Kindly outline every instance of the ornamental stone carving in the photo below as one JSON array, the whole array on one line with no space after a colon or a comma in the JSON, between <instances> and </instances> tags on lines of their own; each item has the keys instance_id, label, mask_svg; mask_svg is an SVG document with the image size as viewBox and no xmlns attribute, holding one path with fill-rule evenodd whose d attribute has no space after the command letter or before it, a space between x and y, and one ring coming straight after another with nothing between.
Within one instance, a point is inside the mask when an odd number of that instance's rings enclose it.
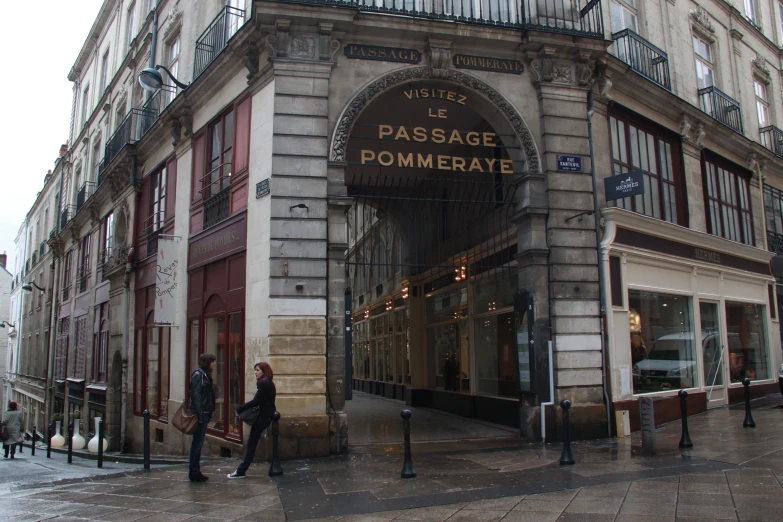
<instances>
[{"instance_id":1,"label":"ornamental stone carving","mask_svg":"<svg viewBox=\"0 0 783 522\"><path fill-rule=\"evenodd\" d=\"M699 123L696 128L694 140L694 145L700 148L704 148L704 140L706 137L706 132L704 129L703 124Z\"/></svg>"},{"instance_id":2,"label":"ornamental stone carving","mask_svg":"<svg viewBox=\"0 0 783 522\"><path fill-rule=\"evenodd\" d=\"M332 37L332 23L320 23L318 34L307 33L290 35L290 20L278 19L276 23L276 33L267 35L264 40L270 59L283 58L306 60L334 61L334 57L340 46L340 42Z\"/></svg>"},{"instance_id":3,"label":"ornamental stone carving","mask_svg":"<svg viewBox=\"0 0 783 522\"><path fill-rule=\"evenodd\" d=\"M598 97L607 102L612 101L612 97L610 93L612 87L612 83L610 79L611 73L603 66L599 71L598 79L597 83L598 89Z\"/></svg>"},{"instance_id":4,"label":"ornamental stone carving","mask_svg":"<svg viewBox=\"0 0 783 522\"><path fill-rule=\"evenodd\" d=\"M691 124L689 119L687 115L683 113L681 116L680 126L680 130L679 132L682 138L686 140L690 140L690 134Z\"/></svg>"},{"instance_id":5,"label":"ornamental stone carving","mask_svg":"<svg viewBox=\"0 0 783 522\"><path fill-rule=\"evenodd\" d=\"M706 33L715 33L715 30L711 22L710 17L706 10L701 6L697 5L697 9L690 10L689 15L691 19L693 24Z\"/></svg>"},{"instance_id":6,"label":"ornamental stone carving","mask_svg":"<svg viewBox=\"0 0 783 522\"><path fill-rule=\"evenodd\" d=\"M430 67L433 69L448 69L451 65L451 41L429 38L430 62Z\"/></svg>"},{"instance_id":7,"label":"ornamental stone carving","mask_svg":"<svg viewBox=\"0 0 783 522\"><path fill-rule=\"evenodd\" d=\"M512 127L524 151L528 173L540 173L541 169L537 147L530 131L516 109L496 90L477 78L462 72L451 69L437 70L426 67L411 67L386 74L369 85L356 95L345 109L336 126L333 136L329 160L336 162L344 162L346 157L347 143L354 124L364 109L380 94L395 86L414 81L433 79L440 79L465 86L492 103Z\"/></svg>"},{"instance_id":8,"label":"ornamental stone carving","mask_svg":"<svg viewBox=\"0 0 783 522\"><path fill-rule=\"evenodd\" d=\"M763 83L769 84L771 80L771 73L766 61L761 54L757 53L755 58L752 60L751 65L754 75L758 77Z\"/></svg>"},{"instance_id":9,"label":"ornamental stone carving","mask_svg":"<svg viewBox=\"0 0 783 522\"><path fill-rule=\"evenodd\" d=\"M531 80L534 85L537 85L541 83L550 82L553 80L553 62L551 58L544 57L531 60L530 62Z\"/></svg>"},{"instance_id":10,"label":"ornamental stone carving","mask_svg":"<svg viewBox=\"0 0 783 522\"><path fill-rule=\"evenodd\" d=\"M572 64L565 62L554 62L552 66L552 82L555 83L565 84L569 84L569 85L573 83L573 75Z\"/></svg>"},{"instance_id":11,"label":"ornamental stone carving","mask_svg":"<svg viewBox=\"0 0 783 522\"><path fill-rule=\"evenodd\" d=\"M260 69L259 63L261 51L256 42L251 40L244 44L242 51L242 56L243 62L248 71L247 78L249 81L256 76Z\"/></svg>"},{"instance_id":12,"label":"ornamental stone carving","mask_svg":"<svg viewBox=\"0 0 783 522\"><path fill-rule=\"evenodd\" d=\"M169 42L178 34L182 24L182 13L179 6L179 0L177 0L169 13L168 21L164 29L164 41Z\"/></svg>"}]
</instances>

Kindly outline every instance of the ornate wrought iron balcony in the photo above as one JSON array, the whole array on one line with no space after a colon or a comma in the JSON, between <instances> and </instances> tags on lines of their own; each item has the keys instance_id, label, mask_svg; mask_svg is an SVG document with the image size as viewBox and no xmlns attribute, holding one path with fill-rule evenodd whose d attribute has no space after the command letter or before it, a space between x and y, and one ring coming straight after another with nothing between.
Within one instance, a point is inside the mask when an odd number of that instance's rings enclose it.
<instances>
[{"instance_id":1,"label":"ornate wrought iron balcony","mask_svg":"<svg viewBox=\"0 0 783 522\"><path fill-rule=\"evenodd\" d=\"M203 229L205 230L219 223L229 217L230 211L229 197L230 193L230 187L227 187L207 199L204 204L203 223Z\"/></svg>"},{"instance_id":2,"label":"ornate wrought iron balcony","mask_svg":"<svg viewBox=\"0 0 783 522\"><path fill-rule=\"evenodd\" d=\"M767 231L767 242L768 250L777 254L783 254L783 235L771 231Z\"/></svg>"},{"instance_id":3,"label":"ornate wrought iron balcony","mask_svg":"<svg viewBox=\"0 0 783 522\"><path fill-rule=\"evenodd\" d=\"M62 210L60 218L60 230L64 229L68 222L72 219L75 214L75 205L66 205Z\"/></svg>"},{"instance_id":4,"label":"ornate wrought iron balcony","mask_svg":"<svg viewBox=\"0 0 783 522\"><path fill-rule=\"evenodd\" d=\"M762 145L770 150L779 157L783 158L783 131L773 126L769 126L764 128L760 129L760 141Z\"/></svg>"},{"instance_id":5,"label":"ornate wrought iron balcony","mask_svg":"<svg viewBox=\"0 0 783 522\"><path fill-rule=\"evenodd\" d=\"M612 49L612 53L627 64L637 73L666 89L671 91L668 58L667 54L629 29L611 35L615 43Z\"/></svg>"},{"instance_id":6,"label":"ornate wrought iron balcony","mask_svg":"<svg viewBox=\"0 0 783 522\"><path fill-rule=\"evenodd\" d=\"M741 134L743 134L742 118L740 104L735 100L730 97L713 86L698 90L701 111L702 110L721 123Z\"/></svg>"},{"instance_id":7,"label":"ornate wrought iron balcony","mask_svg":"<svg viewBox=\"0 0 783 522\"><path fill-rule=\"evenodd\" d=\"M601 0L526 0L522 2L511 0L483 0L479 2L472 0L278 0L283 2L348 8L363 11L384 13L415 18L425 18L448 22L507 27L516 29L553 32L600 38L604 37L603 21L601 7Z\"/></svg>"},{"instance_id":8,"label":"ornate wrought iron balcony","mask_svg":"<svg viewBox=\"0 0 783 522\"><path fill-rule=\"evenodd\" d=\"M79 190L77 194L76 207L77 214L86 201L94 192L95 187L95 183L91 182L85 182Z\"/></svg>"},{"instance_id":9,"label":"ornate wrought iron balcony","mask_svg":"<svg viewBox=\"0 0 783 522\"><path fill-rule=\"evenodd\" d=\"M46 243L45 242L41 242L39 246L39 259L41 259L42 260L45 254L45 247Z\"/></svg>"},{"instance_id":10,"label":"ornate wrought iron balcony","mask_svg":"<svg viewBox=\"0 0 783 522\"><path fill-rule=\"evenodd\" d=\"M193 79L195 80L225 48L228 41L244 22L244 10L238 9L227 5L216 17L198 38L195 45L195 54Z\"/></svg>"}]
</instances>

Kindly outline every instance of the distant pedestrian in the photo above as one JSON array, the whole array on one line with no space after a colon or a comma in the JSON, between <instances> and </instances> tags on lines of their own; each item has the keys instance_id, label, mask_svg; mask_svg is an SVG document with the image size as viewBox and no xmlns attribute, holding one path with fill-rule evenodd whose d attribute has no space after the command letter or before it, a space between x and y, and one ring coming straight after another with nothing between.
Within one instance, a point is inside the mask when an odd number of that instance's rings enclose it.
<instances>
[{"instance_id":1,"label":"distant pedestrian","mask_svg":"<svg viewBox=\"0 0 783 522\"><path fill-rule=\"evenodd\" d=\"M254 371L257 382L257 390L254 398L250 401L237 407L236 411L237 415L253 407L259 407L259 415L252 427L248 438L245 456L236 471L228 475L228 479L235 479L244 478L253 460L256 449L264 430L270 425L272 417L276 409L275 405L276 389L273 380L273 370L267 362L259 362L254 367Z\"/></svg>"},{"instance_id":2,"label":"distant pedestrian","mask_svg":"<svg viewBox=\"0 0 783 522\"><path fill-rule=\"evenodd\" d=\"M8 409L5 413L2 423L2 427L8 431L9 438L3 443L4 449L4 458L8 459L10 451L10 458L14 460L16 451L16 445L22 443L23 439L21 434L22 414L18 409L18 404L14 401L8 402Z\"/></svg>"},{"instance_id":3,"label":"distant pedestrian","mask_svg":"<svg viewBox=\"0 0 783 522\"><path fill-rule=\"evenodd\" d=\"M189 459L189 481L194 482L206 482L209 478L200 472L200 459L202 447L204 442L208 423L215 408L215 392L213 387L212 372L217 366L216 355L205 353L199 356L199 367L194 370L190 379L190 403L189 410L193 413L198 415L198 427L193 436Z\"/></svg>"}]
</instances>

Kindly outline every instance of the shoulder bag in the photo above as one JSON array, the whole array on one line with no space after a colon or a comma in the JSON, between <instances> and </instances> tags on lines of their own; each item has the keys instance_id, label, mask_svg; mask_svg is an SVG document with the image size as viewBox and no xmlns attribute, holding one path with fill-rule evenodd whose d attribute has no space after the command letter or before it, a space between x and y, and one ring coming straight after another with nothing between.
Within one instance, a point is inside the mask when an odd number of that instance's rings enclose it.
<instances>
[{"instance_id":1,"label":"shoulder bag","mask_svg":"<svg viewBox=\"0 0 783 522\"><path fill-rule=\"evenodd\" d=\"M190 435L194 434L197 430L198 426L198 415L190 412L184 402L175 413L172 422L175 428L185 434Z\"/></svg>"},{"instance_id":2,"label":"shoulder bag","mask_svg":"<svg viewBox=\"0 0 783 522\"><path fill-rule=\"evenodd\" d=\"M4 424L0 430L0 441L4 441L3 442L7 441L10 437L9 431L5 428Z\"/></svg>"},{"instance_id":3,"label":"shoulder bag","mask_svg":"<svg viewBox=\"0 0 783 522\"><path fill-rule=\"evenodd\" d=\"M260 406L256 406L246 410L239 414L239 418L244 422L249 425L254 425L258 419L260 415Z\"/></svg>"}]
</instances>

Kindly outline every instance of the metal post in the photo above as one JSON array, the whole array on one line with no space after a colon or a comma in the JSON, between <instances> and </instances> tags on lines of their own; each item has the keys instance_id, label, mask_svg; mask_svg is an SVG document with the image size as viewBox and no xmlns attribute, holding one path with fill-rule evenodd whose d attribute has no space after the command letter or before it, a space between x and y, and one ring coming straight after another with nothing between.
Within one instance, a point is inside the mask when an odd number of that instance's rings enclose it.
<instances>
[{"instance_id":1,"label":"metal post","mask_svg":"<svg viewBox=\"0 0 783 522\"><path fill-rule=\"evenodd\" d=\"M405 409L400 413L403 420L404 450L404 462L401 474L401 478L415 478L417 475L412 463L410 440L410 426L411 410Z\"/></svg>"},{"instance_id":2,"label":"metal post","mask_svg":"<svg viewBox=\"0 0 783 522\"><path fill-rule=\"evenodd\" d=\"M51 439L53 436L54 428L53 426L54 420L53 423L49 425L48 429L47 446L46 458L51 458Z\"/></svg>"},{"instance_id":3,"label":"metal post","mask_svg":"<svg viewBox=\"0 0 783 522\"><path fill-rule=\"evenodd\" d=\"M73 449L73 434L74 428L73 423L73 419L70 419L68 429L68 440L67 463L72 465Z\"/></svg>"},{"instance_id":4,"label":"metal post","mask_svg":"<svg viewBox=\"0 0 783 522\"><path fill-rule=\"evenodd\" d=\"M143 413L143 435L144 439L143 444L144 444L143 449L144 454L143 455L144 470L149 472L150 468L150 426L149 421L150 413L148 409L145 409Z\"/></svg>"},{"instance_id":5,"label":"metal post","mask_svg":"<svg viewBox=\"0 0 783 522\"><path fill-rule=\"evenodd\" d=\"M690 438L688 429L687 418L687 397L688 393L684 390L680 390L679 394L681 410L682 430L681 439L679 443L679 448L692 448L693 444Z\"/></svg>"},{"instance_id":6,"label":"metal post","mask_svg":"<svg viewBox=\"0 0 783 522\"><path fill-rule=\"evenodd\" d=\"M31 456L35 456L36 445L37 439L37 427L35 424L33 427L33 435L31 449Z\"/></svg>"},{"instance_id":7,"label":"metal post","mask_svg":"<svg viewBox=\"0 0 783 522\"><path fill-rule=\"evenodd\" d=\"M745 418L743 423L743 427L748 428L748 427L752 428L757 427L753 419L751 414L750 395L749 384L750 386L750 379L746 377L743 381L744 388L745 404Z\"/></svg>"},{"instance_id":8,"label":"metal post","mask_svg":"<svg viewBox=\"0 0 783 522\"><path fill-rule=\"evenodd\" d=\"M98 423L97 436L98 434L98 449L97 468L103 468L103 453L104 429L103 425L102 418L99 418Z\"/></svg>"},{"instance_id":9,"label":"metal post","mask_svg":"<svg viewBox=\"0 0 783 522\"><path fill-rule=\"evenodd\" d=\"M268 474L271 477L283 475L283 471L279 461L278 447L279 425L279 420L281 416L279 412L275 411L272 418L272 462Z\"/></svg>"},{"instance_id":10,"label":"metal post","mask_svg":"<svg viewBox=\"0 0 783 522\"><path fill-rule=\"evenodd\" d=\"M571 402L568 400L563 400L560 404L563 411L563 430L564 438L563 449L560 461L560 465L571 465L576 464L572 454L570 446L570 425L569 410L571 406Z\"/></svg>"}]
</instances>

